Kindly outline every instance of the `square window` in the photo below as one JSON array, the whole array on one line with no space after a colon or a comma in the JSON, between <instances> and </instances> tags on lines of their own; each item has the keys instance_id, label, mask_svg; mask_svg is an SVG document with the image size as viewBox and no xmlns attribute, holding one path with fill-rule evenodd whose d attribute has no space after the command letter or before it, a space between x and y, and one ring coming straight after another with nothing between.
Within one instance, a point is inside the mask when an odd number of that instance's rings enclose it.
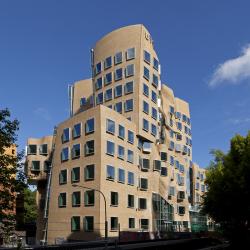
<instances>
[{"instance_id":1,"label":"square window","mask_svg":"<svg viewBox=\"0 0 250 250\"><path fill-rule=\"evenodd\" d=\"M115 231L118 230L118 217L111 217L110 220L111 230Z\"/></svg>"},{"instance_id":2,"label":"square window","mask_svg":"<svg viewBox=\"0 0 250 250\"><path fill-rule=\"evenodd\" d=\"M115 72L115 81L121 80L123 76L122 68L118 68L120 69L116 69Z\"/></svg>"},{"instance_id":3,"label":"square window","mask_svg":"<svg viewBox=\"0 0 250 250\"><path fill-rule=\"evenodd\" d=\"M180 215L184 215L185 213L185 207L183 206L179 206L178 209L178 214Z\"/></svg>"},{"instance_id":4,"label":"square window","mask_svg":"<svg viewBox=\"0 0 250 250\"><path fill-rule=\"evenodd\" d=\"M134 195L130 195L129 193L128 198L128 207L130 208L134 208Z\"/></svg>"},{"instance_id":5,"label":"square window","mask_svg":"<svg viewBox=\"0 0 250 250\"><path fill-rule=\"evenodd\" d=\"M48 153L48 145L47 144L43 144L39 146L39 151L40 155L47 155Z\"/></svg>"},{"instance_id":6,"label":"square window","mask_svg":"<svg viewBox=\"0 0 250 250\"><path fill-rule=\"evenodd\" d=\"M129 143L134 144L134 133L132 131L128 130L128 141Z\"/></svg>"},{"instance_id":7,"label":"square window","mask_svg":"<svg viewBox=\"0 0 250 250\"><path fill-rule=\"evenodd\" d=\"M93 190L87 190L86 192L85 190L84 197L84 202L85 206L94 206L95 202L95 191Z\"/></svg>"},{"instance_id":8,"label":"square window","mask_svg":"<svg viewBox=\"0 0 250 250\"><path fill-rule=\"evenodd\" d=\"M144 82L143 87L143 94L148 97L149 95L149 89L148 84L147 86Z\"/></svg>"},{"instance_id":9,"label":"square window","mask_svg":"<svg viewBox=\"0 0 250 250\"><path fill-rule=\"evenodd\" d=\"M119 167L118 172L118 182L123 183L125 183L125 170L124 169L120 169Z\"/></svg>"},{"instance_id":10,"label":"square window","mask_svg":"<svg viewBox=\"0 0 250 250\"><path fill-rule=\"evenodd\" d=\"M130 100L126 100L125 103L125 112L128 112L133 110L133 99L128 99Z\"/></svg>"},{"instance_id":11,"label":"square window","mask_svg":"<svg viewBox=\"0 0 250 250\"><path fill-rule=\"evenodd\" d=\"M140 228L143 230L148 230L149 228L149 220L147 219L140 219Z\"/></svg>"},{"instance_id":12,"label":"square window","mask_svg":"<svg viewBox=\"0 0 250 250\"><path fill-rule=\"evenodd\" d=\"M80 180L80 167L75 167L77 168L73 168L71 172L71 179L72 183L79 182Z\"/></svg>"},{"instance_id":13,"label":"square window","mask_svg":"<svg viewBox=\"0 0 250 250\"><path fill-rule=\"evenodd\" d=\"M94 180L95 176L95 165L93 164L89 165L88 164L85 168L85 181Z\"/></svg>"},{"instance_id":14,"label":"square window","mask_svg":"<svg viewBox=\"0 0 250 250\"><path fill-rule=\"evenodd\" d=\"M129 77L134 75L134 64L129 64L131 65L127 65L125 71L125 77Z\"/></svg>"},{"instance_id":15,"label":"square window","mask_svg":"<svg viewBox=\"0 0 250 250\"><path fill-rule=\"evenodd\" d=\"M116 112L121 113L122 113L122 102L119 102L115 104L114 109Z\"/></svg>"},{"instance_id":16,"label":"square window","mask_svg":"<svg viewBox=\"0 0 250 250\"><path fill-rule=\"evenodd\" d=\"M72 232L76 231L80 231L80 216L74 216L72 217L71 218L71 230Z\"/></svg>"},{"instance_id":17,"label":"square window","mask_svg":"<svg viewBox=\"0 0 250 250\"><path fill-rule=\"evenodd\" d=\"M40 161L32 161L31 164L31 171L38 171L39 173L40 169Z\"/></svg>"},{"instance_id":18,"label":"square window","mask_svg":"<svg viewBox=\"0 0 250 250\"><path fill-rule=\"evenodd\" d=\"M109 85L112 81L112 72L108 73L105 75L104 82L105 85Z\"/></svg>"},{"instance_id":19,"label":"square window","mask_svg":"<svg viewBox=\"0 0 250 250\"><path fill-rule=\"evenodd\" d=\"M73 144L71 155L72 159L75 159L80 157L80 151L81 153L80 148L80 144L75 144L74 146Z\"/></svg>"},{"instance_id":20,"label":"square window","mask_svg":"<svg viewBox=\"0 0 250 250\"><path fill-rule=\"evenodd\" d=\"M107 69L111 67L112 65L112 57L110 56L106 58L104 62L104 69Z\"/></svg>"},{"instance_id":21,"label":"square window","mask_svg":"<svg viewBox=\"0 0 250 250\"><path fill-rule=\"evenodd\" d=\"M118 206L118 192L111 192L111 197L110 195L111 199L110 202L111 206Z\"/></svg>"},{"instance_id":22,"label":"square window","mask_svg":"<svg viewBox=\"0 0 250 250\"><path fill-rule=\"evenodd\" d=\"M63 148L61 154L61 161L64 162L62 161L67 161L69 158L69 148L67 147L65 148Z\"/></svg>"},{"instance_id":23,"label":"square window","mask_svg":"<svg viewBox=\"0 0 250 250\"><path fill-rule=\"evenodd\" d=\"M161 161L159 160L154 160L154 170L160 171L161 169Z\"/></svg>"},{"instance_id":24,"label":"square window","mask_svg":"<svg viewBox=\"0 0 250 250\"><path fill-rule=\"evenodd\" d=\"M81 136L81 123L76 124L74 125L72 133L73 133L73 139L78 138Z\"/></svg>"},{"instance_id":25,"label":"square window","mask_svg":"<svg viewBox=\"0 0 250 250\"><path fill-rule=\"evenodd\" d=\"M59 176L59 183L60 185L68 183L67 182L67 170L65 169L66 170L61 170Z\"/></svg>"},{"instance_id":26,"label":"square window","mask_svg":"<svg viewBox=\"0 0 250 250\"><path fill-rule=\"evenodd\" d=\"M119 125L119 129L118 136L119 138L124 139L125 137L125 128L121 125Z\"/></svg>"},{"instance_id":27,"label":"square window","mask_svg":"<svg viewBox=\"0 0 250 250\"><path fill-rule=\"evenodd\" d=\"M113 100L112 99L112 89L107 89L105 93L105 101Z\"/></svg>"},{"instance_id":28,"label":"square window","mask_svg":"<svg viewBox=\"0 0 250 250\"><path fill-rule=\"evenodd\" d=\"M128 172L128 185L134 185L134 173L132 172Z\"/></svg>"},{"instance_id":29,"label":"square window","mask_svg":"<svg viewBox=\"0 0 250 250\"><path fill-rule=\"evenodd\" d=\"M66 207L66 193L60 193L58 199L58 207L61 208Z\"/></svg>"},{"instance_id":30,"label":"square window","mask_svg":"<svg viewBox=\"0 0 250 250\"><path fill-rule=\"evenodd\" d=\"M138 205L139 209L147 209L147 199L145 198L139 198L138 201Z\"/></svg>"},{"instance_id":31,"label":"square window","mask_svg":"<svg viewBox=\"0 0 250 250\"><path fill-rule=\"evenodd\" d=\"M106 119L106 132L108 133L115 134L115 122L109 119Z\"/></svg>"},{"instance_id":32,"label":"square window","mask_svg":"<svg viewBox=\"0 0 250 250\"><path fill-rule=\"evenodd\" d=\"M121 63L122 61L122 52L119 52L115 54L115 63L114 61L115 65Z\"/></svg>"},{"instance_id":33,"label":"square window","mask_svg":"<svg viewBox=\"0 0 250 250\"><path fill-rule=\"evenodd\" d=\"M135 58L135 48L129 48L126 53L126 60L130 60Z\"/></svg>"},{"instance_id":34,"label":"square window","mask_svg":"<svg viewBox=\"0 0 250 250\"><path fill-rule=\"evenodd\" d=\"M143 77L148 80L150 80L150 76L149 69L145 67L144 68L144 73Z\"/></svg>"},{"instance_id":35,"label":"square window","mask_svg":"<svg viewBox=\"0 0 250 250\"><path fill-rule=\"evenodd\" d=\"M116 98L122 96L122 85L119 85L115 87L114 93L114 97Z\"/></svg>"},{"instance_id":36,"label":"square window","mask_svg":"<svg viewBox=\"0 0 250 250\"><path fill-rule=\"evenodd\" d=\"M85 134L89 134L94 132L95 130L95 122L94 118L90 118L92 119L88 119L85 124Z\"/></svg>"},{"instance_id":37,"label":"square window","mask_svg":"<svg viewBox=\"0 0 250 250\"><path fill-rule=\"evenodd\" d=\"M37 153L37 145L28 145L28 155L36 155Z\"/></svg>"},{"instance_id":38,"label":"square window","mask_svg":"<svg viewBox=\"0 0 250 250\"><path fill-rule=\"evenodd\" d=\"M114 180L115 178L115 170L113 166L109 165L107 165L106 172L106 176L107 174L106 178L109 180Z\"/></svg>"},{"instance_id":39,"label":"square window","mask_svg":"<svg viewBox=\"0 0 250 250\"><path fill-rule=\"evenodd\" d=\"M118 158L122 159L123 160L124 160L125 150L123 146L119 145L118 146Z\"/></svg>"},{"instance_id":40,"label":"square window","mask_svg":"<svg viewBox=\"0 0 250 250\"><path fill-rule=\"evenodd\" d=\"M93 232L94 230L94 216L85 216L84 219L84 231L87 232Z\"/></svg>"},{"instance_id":41,"label":"square window","mask_svg":"<svg viewBox=\"0 0 250 250\"><path fill-rule=\"evenodd\" d=\"M81 203L81 192L79 191L75 192L73 192L72 195L72 207L80 207Z\"/></svg>"},{"instance_id":42,"label":"square window","mask_svg":"<svg viewBox=\"0 0 250 250\"><path fill-rule=\"evenodd\" d=\"M96 81L96 85L95 83L96 90L98 90L102 88L102 77L98 78Z\"/></svg>"},{"instance_id":43,"label":"square window","mask_svg":"<svg viewBox=\"0 0 250 250\"><path fill-rule=\"evenodd\" d=\"M107 141L107 149L106 154L113 156L114 156L115 150L115 144L113 142L109 141Z\"/></svg>"},{"instance_id":44,"label":"square window","mask_svg":"<svg viewBox=\"0 0 250 250\"><path fill-rule=\"evenodd\" d=\"M87 141L85 145L85 156L93 155L95 150L94 144L94 140L90 140L92 141Z\"/></svg>"},{"instance_id":45,"label":"square window","mask_svg":"<svg viewBox=\"0 0 250 250\"><path fill-rule=\"evenodd\" d=\"M127 94L133 93L133 81L129 82L127 82L124 87L124 93Z\"/></svg>"},{"instance_id":46,"label":"square window","mask_svg":"<svg viewBox=\"0 0 250 250\"><path fill-rule=\"evenodd\" d=\"M144 50L144 61L149 64L151 63L151 57L150 53Z\"/></svg>"}]
</instances>

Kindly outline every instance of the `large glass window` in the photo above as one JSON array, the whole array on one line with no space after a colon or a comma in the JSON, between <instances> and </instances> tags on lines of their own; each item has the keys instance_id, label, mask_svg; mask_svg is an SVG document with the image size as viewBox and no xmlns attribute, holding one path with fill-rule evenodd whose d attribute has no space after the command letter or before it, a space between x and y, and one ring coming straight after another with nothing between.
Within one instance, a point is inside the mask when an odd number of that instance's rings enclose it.
<instances>
[{"instance_id":1,"label":"large glass window","mask_svg":"<svg viewBox=\"0 0 250 250\"><path fill-rule=\"evenodd\" d=\"M86 192L85 190L84 197L84 202L85 206L94 206L95 202L95 191L93 190L87 190Z\"/></svg>"},{"instance_id":2,"label":"large glass window","mask_svg":"<svg viewBox=\"0 0 250 250\"><path fill-rule=\"evenodd\" d=\"M148 131L149 129L149 122L145 119L143 119L143 130Z\"/></svg>"},{"instance_id":3,"label":"large glass window","mask_svg":"<svg viewBox=\"0 0 250 250\"><path fill-rule=\"evenodd\" d=\"M110 68L112 65L112 57L110 56L106 58L104 62L104 69Z\"/></svg>"},{"instance_id":4,"label":"large glass window","mask_svg":"<svg viewBox=\"0 0 250 250\"><path fill-rule=\"evenodd\" d=\"M135 162L134 161L134 152L130 150L128 150L127 153L127 161L131 163Z\"/></svg>"},{"instance_id":5,"label":"large glass window","mask_svg":"<svg viewBox=\"0 0 250 250\"><path fill-rule=\"evenodd\" d=\"M89 165L88 164L85 168L84 175L85 173L85 181L94 180L95 176L95 165L93 164Z\"/></svg>"},{"instance_id":6,"label":"large glass window","mask_svg":"<svg viewBox=\"0 0 250 250\"><path fill-rule=\"evenodd\" d=\"M153 62L153 66L158 72L159 67L159 63L157 59L154 58Z\"/></svg>"},{"instance_id":7,"label":"large glass window","mask_svg":"<svg viewBox=\"0 0 250 250\"><path fill-rule=\"evenodd\" d=\"M119 85L115 87L114 93L114 97L116 98L122 96L122 85Z\"/></svg>"},{"instance_id":8,"label":"large glass window","mask_svg":"<svg viewBox=\"0 0 250 250\"><path fill-rule=\"evenodd\" d=\"M128 198L128 207L130 208L134 208L134 195L130 195L129 193Z\"/></svg>"},{"instance_id":9,"label":"large glass window","mask_svg":"<svg viewBox=\"0 0 250 250\"><path fill-rule=\"evenodd\" d=\"M118 64L122 62L122 52L119 52L115 54L115 64Z\"/></svg>"},{"instance_id":10,"label":"large glass window","mask_svg":"<svg viewBox=\"0 0 250 250\"><path fill-rule=\"evenodd\" d=\"M60 193L58 199L58 207L61 208L66 207L66 193Z\"/></svg>"},{"instance_id":11,"label":"large glass window","mask_svg":"<svg viewBox=\"0 0 250 250\"><path fill-rule=\"evenodd\" d=\"M130 100L126 100L125 103L125 112L132 111L133 109L133 99L128 99Z\"/></svg>"},{"instance_id":12,"label":"large glass window","mask_svg":"<svg viewBox=\"0 0 250 250\"><path fill-rule=\"evenodd\" d=\"M71 174L71 180L73 183L81 181L80 180L80 167L76 167L72 169Z\"/></svg>"},{"instance_id":13,"label":"large glass window","mask_svg":"<svg viewBox=\"0 0 250 250\"><path fill-rule=\"evenodd\" d=\"M105 101L108 101L112 99L112 89L107 89L105 93Z\"/></svg>"},{"instance_id":14,"label":"large glass window","mask_svg":"<svg viewBox=\"0 0 250 250\"><path fill-rule=\"evenodd\" d=\"M96 104L99 105L97 104L102 104L103 102L103 93L102 92L100 93L96 96Z\"/></svg>"},{"instance_id":15,"label":"large glass window","mask_svg":"<svg viewBox=\"0 0 250 250\"><path fill-rule=\"evenodd\" d=\"M111 230L115 231L118 230L118 217L111 217L110 220L110 226Z\"/></svg>"},{"instance_id":16,"label":"large glass window","mask_svg":"<svg viewBox=\"0 0 250 250\"><path fill-rule=\"evenodd\" d=\"M123 160L124 160L125 150L123 146L119 145L118 146L118 158L122 159Z\"/></svg>"},{"instance_id":17,"label":"large glass window","mask_svg":"<svg viewBox=\"0 0 250 250\"><path fill-rule=\"evenodd\" d=\"M134 75L134 64L129 64L131 65L127 65L125 71L125 77L129 77Z\"/></svg>"},{"instance_id":18,"label":"large glass window","mask_svg":"<svg viewBox=\"0 0 250 250\"><path fill-rule=\"evenodd\" d=\"M126 94L133 93L133 81L129 82L127 82L124 87L124 93Z\"/></svg>"},{"instance_id":19,"label":"large glass window","mask_svg":"<svg viewBox=\"0 0 250 250\"><path fill-rule=\"evenodd\" d=\"M144 67L144 76L143 74L144 78L146 78L148 81L150 79L150 75L149 70L148 68Z\"/></svg>"},{"instance_id":20,"label":"large glass window","mask_svg":"<svg viewBox=\"0 0 250 250\"><path fill-rule=\"evenodd\" d=\"M109 155L114 156L115 150L115 146L114 142L108 141L107 142L107 149L106 153Z\"/></svg>"},{"instance_id":21,"label":"large glass window","mask_svg":"<svg viewBox=\"0 0 250 250\"><path fill-rule=\"evenodd\" d=\"M68 142L70 138L70 129L69 128L65 128L63 131L62 138L62 143Z\"/></svg>"},{"instance_id":22,"label":"large glass window","mask_svg":"<svg viewBox=\"0 0 250 250\"><path fill-rule=\"evenodd\" d=\"M80 148L80 144L75 144L74 146L73 144L71 155L72 159L75 159L80 157L80 152L81 152Z\"/></svg>"},{"instance_id":23,"label":"large glass window","mask_svg":"<svg viewBox=\"0 0 250 250\"><path fill-rule=\"evenodd\" d=\"M72 207L80 207L81 203L81 192L79 191L75 191L77 192L73 192L72 195Z\"/></svg>"},{"instance_id":24,"label":"large glass window","mask_svg":"<svg viewBox=\"0 0 250 250\"><path fill-rule=\"evenodd\" d=\"M149 94L149 89L148 84L147 86L144 82L143 87L143 94L147 96L148 98Z\"/></svg>"},{"instance_id":25,"label":"large glass window","mask_svg":"<svg viewBox=\"0 0 250 250\"><path fill-rule=\"evenodd\" d=\"M99 62L98 64L97 62L95 69L95 73L96 75L100 73L102 69L102 67L101 62Z\"/></svg>"},{"instance_id":26,"label":"large glass window","mask_svg":"<svg viewBox=\"0 0 250 250\"><path fill-rule=\"evenodd\" d=\"M128 185L134 185L134 173L132 172L128 172Z\"/></svg>"},{"instance_id":27,"label":"large glass window","mask_svg":"<svg viewBox=\"0 0 250 250\"><path fill-rule=\"evenodd\" d=\"M135 218L129 218L129 224L128 222L129 225L130 230L131 229L135 228Z\"/></svg>"},{"instance_id":28,"label":"large glass window","mask_svg":"<svg viewBox=\"0 0 250 250\"><path fill-rule=\"evenodd\" d=\"M122 107L122 102L119 102L115 104L114 109L116 112L121 113L122 113L122 109L123 105Z\"/></svg>"},{"instance_id":29,"label":"large glass window","mask_svg":"<svg viewBox=\"0 0 250 250\"><path fill-rule=\"evenodd\" d=\"M119 167L118 172L118 181L121 183L125 183L125 170L124 169L120 169Z\"/></svg>"},{"instance_id":30,"label":"large glass window","mask_svg":"<svg viewBox=\"0 0 250 250\"><path fill-rule=\"evenodd\" d=\"M157 118L158 114L157 109L156 110L153 106L152 108L152 118L156 120L157 120L158 116Z\"/></svg>"},{"instance_id":31,"label":"large glass window","mask_svg":"<svg viewBox=\"0 0 250 250\"><path fill-rule=\"evenodd\" d=\"M143 112L147 113L148 115L149 111L149 104L145 101L143 101Z\"/></svg>"},{"instance_id":32,"label":"large glass window","mask_svg":"<svg viewBox=\"0 0 250 250\"><path fill-rule=\"evenodd\" d=\"M110 202L111 206L118 206L118 192L111 192L111 194L110 198L111 198Z\"/></svg>"},{"instance_id":33,"label":"large glass window","mask_svg":"<svg viewBox=\"0 0 250 250\"><path fill-rule=\"evenodd\" d=\"M106 178L109 180L114 180L115 178L115 168L113 166L109 165L107 165L106 170Z\"/></svg>"},{"instance_id":34,"label":"large glass window","mask_svg":"<svg viewBox=\"0 0 250 250\"><path fill-rule=\"evenodd\" d=\"M144 61L149 64L151 63L151 58L150 53L144 50Z\"/></svg>"},{"instance_id":35,"label":"large glass window","mask_svg":"<svg viewBox=\"0 0 250 250\"><path fill-rule=\"evenodd\" d=\"M94 154L95 150L94 144L94 140L90 140L92 141L87 141L85 145L85 156L92 155Z\"/></svg>"},{"instance_id":36,"label":"large glass window","mask_svg":"<svg viewBox=\"0 0 250 250\"><path fill-rule=\"evenodd\" d=\"M106 119L106 132L113 134L115 134L115 122L109 119Z\"/></svg>"},{"instance_id":37,"label":"large glass window","mask_svg":"<svg viewBox=\"0 0 250 250\"><path fill-rule=\"evenodd\" d=\"M103 88L102 87L102 77L101 77L97 79L96 82L95 87L96 85L96 90Z\"/></svg>"},{"instance_id":38,"label":"large glass window","mask_svg":"<svg viewBox=\"0 0 250 250\"><path fill-rule=\"evenodd\" d=\"M155 103L157 103L157 96L156 91L155 93L152 89L151 96L151 100Z\"/></svg>"},{"instance_id":39,"label":"large glass window","mask_svg":"<svg viewBox=\"0 0 250 250\"><path fill-rule=\"evenodd\" d=\"M121 125L119 125L119 129L118 136L119 138L124 139L125 135L125 128Z\"/></svg>"},{"instance_id":40,"label":"large glass window","mask_svg":"<svg viewBox=\"0 0 250 250\"><path fill-rule=\"evenodd\" d=\"M67 170L65 169L66 170L61 170L59 176L59 183L60 185L68 183L67 182Z\"/></svg>"},{"instance_id":41,"label":"large glass window","mask_svg":"<svg viewBox=\"0 0 250 250\"><path fill-rule=\"evenodd\" d=\"M84 231L89 232L95 231L94 230L94 216L85 216L84 219Z\"/></svg>"},{"instance_id":42,"label":"large glass window","mask_svg":"<svg viewBox=\"0 0 250 250\"><path fill-rule=\"evenodd\" d=\"M109 85L112 81L112 72L108 73L105 75L104 82L105 85Z\"/></svg>"},{"instance_id":43,"label":"large glass window","mask_svg":"<svg viewBox=\"0 0 250 250\"><path fill-rule=\"evenodd\" d=\"M135 48L129 48L126 53L126 60L130 60L135 58Z\"/></svg>"},{"instance_id":44,"label":"large glass window","mask_svg":"<svg viewBox=\"0 0 250 250\"><path fill-rule=\"evenodd\" d=\"M71 218L71 230L72 232L76 231L80 231L80 216L74 216L72 217Z\"/></svg>"},{"instance_id":45,"label":"large glass window","mask_svg":"<svg viewBox=\"0 0 250 250\"><path fill-rule=\"evenodd\" d=\"M116 69L115 72L115 81L121 80L123 76L122 72L122 68L118 68L120 69Z\"/></svg>"},{"instance_id":46,"label":"large glass window","mask_svg":"<svg viewBox=\"0 0 250 250\"><path fill-rule=\"evenodd\" d=\"M61 161L67 161L69 158L69 148L67 147L65 148L63 148L61 152Z\"/></svg>"},{"instance_id":47,"label":"large glass window","mask_svg":"<svg viewBox=\"0 0 250 250\"><path fill-rule=\"evenodd\" d=\"M79 124L75 124L73 128L73 137L74 139L80 137L81 135L81 123L77 123Z\"/></svg>"},{"instance_id":48,"label":"large glass window","mask_svg":"<svg viewBox=\"0 0 250 250\"><path fill-rule=\"evenodd\" d=\"M147 209L147 199L145 198L139 198L138 201L138 205L139 209Z\"/></svg>"},{"instance_id":49,"label":"large glass window","mask_svg":"<svg viewBox=\"0 0 250 250\"><path fill-rule=\"evenodd\" d=\"M89 134L94 132L95 130L95 122L94 118L90 118L92 119L88 119L85 124L85 134Z\"/></svg>"},{"instance_id":50,"label":"large glass window","mask_svg":"<svg viewBox=\"0 0 250 250\"><path fill-rule=\"evenodd\" d=\"M128 130L128 141L129 143L134 144L134 133L132 131Z\"/></svg>"},{"instance_id":51,"label":"large glass window","mask_svg":"<svg viewBox=\"0 0 250 250\"><path fill-rule=\"evenodd\" d=\"M28 145L28 155L36 155L37 153L37 145L30 145L32 144Z\"/></svg>"}]
</instances>

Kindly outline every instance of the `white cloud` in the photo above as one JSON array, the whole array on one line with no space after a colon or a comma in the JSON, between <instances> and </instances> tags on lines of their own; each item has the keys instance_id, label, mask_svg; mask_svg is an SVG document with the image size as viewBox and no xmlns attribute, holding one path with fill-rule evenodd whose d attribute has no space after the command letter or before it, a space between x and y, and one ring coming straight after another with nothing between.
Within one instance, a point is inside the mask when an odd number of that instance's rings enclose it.
<instances>
[{"instance_id":1,"label":"white cloud","mask_svg":"<svg viewBox=\"0 0 250 250\"><path fill-rule=\"evenodd\" d=\"M247 46L242 49L242 52L240 56L232 59L227 60L223 63L219 65L218 66L212 76L210 81L209 82L209 86L214 87L222 83L233 84L238 84L243 80L247 79L248 77L250 80L250 44L247 45Z\"/></svg>"},{"instance_id":2,"label":"white cloud","mask_svg":"<svg viewBox=\"0 0 250 250\"><path fill-rule=\"evenodd\" d=\"M43 119L47 121L50 121L51 119L51 117L49 113L45 108L40 107L36 109L35 108L34 113L37 117L38 116Z\"/></svg>"},{"instance_id":3,"label":"white cloud","mask_svg":"<svg viewBox=\"0 0 250 250\"><path fill-rule=\"evenodd\" d=\"M240 119L239 117L239 119L235 118L231 118L230 120L229 118L229 122L235 125L246 123L250 123L250 118L244 118Z\"/></svg>"}]
</instances>

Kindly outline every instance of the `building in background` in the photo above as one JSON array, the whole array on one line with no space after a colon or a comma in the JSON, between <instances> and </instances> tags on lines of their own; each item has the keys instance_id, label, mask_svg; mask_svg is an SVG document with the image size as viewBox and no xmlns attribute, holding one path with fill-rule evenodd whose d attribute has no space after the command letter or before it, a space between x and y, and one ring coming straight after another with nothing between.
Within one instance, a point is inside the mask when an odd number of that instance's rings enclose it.
<instances>
[{"instance_id":1,"label":"building in background","mask_svg":"<svg viewBox=\"0 0 250 250\"><path fill-rule=\"evenodd\" d=\"M103 197L97 190L101 191L106 199L107 205L108 237L117 237L120 230L120 236L133 232L150 232L154 237L168 231L191 231L190 213L196 205L197 199L202 193L203 182L200 175L198 180L194 174L205 172L192 162L192 140L189 104L183 100L174 96L173 90L161 82L161 69L158 57L154 49L152 37L143 25L132 25L111 32L98 41L91 53L92 78L80 81L69 86L70 118L59 124L54 131L54 135L37 139L29 139L27 145L26 171L30 174L31 182L37 185L37 201L39 208L37 227L37 240L49 243L58 243L68 240L86 240L97 239L105 236L105 205Z\"/></svg>"}]
</instances>

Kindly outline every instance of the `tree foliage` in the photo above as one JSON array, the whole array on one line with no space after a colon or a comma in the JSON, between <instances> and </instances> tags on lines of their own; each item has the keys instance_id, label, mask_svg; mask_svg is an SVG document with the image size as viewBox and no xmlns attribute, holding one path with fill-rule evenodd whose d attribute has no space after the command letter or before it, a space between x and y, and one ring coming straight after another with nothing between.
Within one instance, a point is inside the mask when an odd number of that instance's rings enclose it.
<instances>
[{"instance_id":1,"label":"tree foliage","mask_svg":"<svg viewBox=\"0 0 250 250\"><path fill-rule=\"evenodd\" d=\"M37 215L36 197L36 191L32 191L28 188L25 188L24 191L24 222L27 223L31 223L36 221Z\"/></svg>"},{"instance_id":2,"label":"tree foliage","mask_svg":"<svg viewBox=\"0 0 250 250\"><path fill-rule=\"evenodd\" d=\"M224 231L231 240L239 242L239 239L245 240L249 237L250 209L250 130L246 137L239 135L237 135L231 139L230 150L226 154L219 150L214 150L211 152L215 158L210 164L207 174L206 183L208 187L208 192L204 195L203 208L203 212L207 213L215 222L219 223Z\"/></svg>"},{"instance_id":3,"label":"tree foliage","mask_svg":"<svg viewBox=\"0 0 250 250\"><path fill-rule=\"evenodd\" d=\"M17 153L17 155L7 154L6 150L16 144L17 138L17 132L19 129L19 123L17 119L11 120L10 116L11 116L9 109L0 110L0 238L7 238L11 234L14 229L15 225L15 205L16 193L25 186L25 177L22 171L21 172L22 166L21 161L23 157L23 153Z\"/></svg>"}]
</instances>

